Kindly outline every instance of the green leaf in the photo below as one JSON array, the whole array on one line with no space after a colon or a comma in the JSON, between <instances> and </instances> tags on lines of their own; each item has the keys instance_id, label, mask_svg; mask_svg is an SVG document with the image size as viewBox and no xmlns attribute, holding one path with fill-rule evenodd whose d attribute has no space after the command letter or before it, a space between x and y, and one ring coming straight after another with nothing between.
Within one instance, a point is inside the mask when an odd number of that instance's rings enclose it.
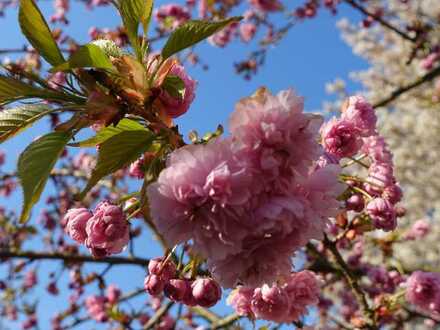
<instances>
[{"instance_id":1,"label":"green leaf","mask_svg":"<svg viewBox=\"0 0 440 330\"><path fill-rule=\"evenodd\" d=\"M54 132L43 136L30 144L19 157L18 164L18 176L23 189L24 200L22 212L20 218L20 222L23 223L27 221L32 207L39 199L52 169L71 137L71 133L59 132Z\"/></svg>"},{"instance_id":2,"label":"green leaf","mask_svg":"<svg viewBox=\"0 0 440 330\"><path fill-rule=\"evenodd\" d=\"M139 56L141 53L141 46L139 41L138 34L139 25L142 25L145 36L147 34L148 28L151 18L153 7L153 0L121 0L120 3L120 8L119 8L124 25L127 31L127 34L131 44L139 58Z\"/></svg>"},{"instance_id":3,"label":"green leaf","mask_svg":"<svg viewBox=\"0 0 440 330\"><path fill-rule=\"evenodd\" d=\"M12 77L0 76L0 105L2 105L13 102L18 100L30 98L35 98L64 101L69 100L80 101L77 98L71 95L37 87L34 86L13 78Z\"/></svg>"},{"instance_id":4,"label":"green leaf","mask_svg":"<svg viewBox=\"0 0 440 330\"><path fill-rule=\"evenodd\" d=\"M50 70L51 72L64 71L70 70L76 68L93 68L113 70L113 66L108 56L104 52L101 48L93 44L87 44L78 49L69 59L69 60L55 67Z\"/></svg>"},{"instance_id":5,"label":"green leaf","mask_svg":"<svg viewBox=\"0 0 440 330\"><path fill-rule=\"evenodd\" d=\"M124 118L115 126L109 126L102 129L98 132L95 136L80 142L74 143L69 144L69 146L78 147L93 147L104 142L110 138L124 131L143 130L147 131L147 129L142 125L135 121Z\"/></svg>"},{"instance_id":6,"label":"green leaf","mask_svg":"<svg viewBox=\"0 0 440 330\"><path fill-rule=\"evenodd\" d=\"M81 193L79 197L80 199L84 198L87 193L91 189L104 177L132 163L151 147L155 137L153 133L145 130L134 130L132 131L125 131L113 136L101 144L99 150L97 164L86 187Z\"/></svg>"},{"instance_id":7,"label":"green leaf","mask_svg":"<svg viewBox=\"0 0 440 330\"><path fill-rule=\"evenodd\" d=\"M231 18L224 20L213 22L192 20L187 22L173 32L167 41L162 51L162 56L164 60L181 51L196 44L212 35L232 23L240 21L243 17L231 17Z\"/></svg>"},{"instance_id":8,"label":"green leaf","mask_svg":"<svg viewBox=\"0 0 440 330\"><path fill-rule=\"evenodd\" d=\"M33 0L20 0L19 17L19 22L22 31L32 45L42 56L49 63L53 65L57 65L64 62L64 58L42 14Z\"/></svg>"},{"instance_id":9,"label":"green leaf","mask_svg":"<svg viewBox=\"0 0 440 330\"><path fill-rule=\"evenodd\" d=\"M174 98L179 99L183 99L185 95L185 85L182 79L179 77L175 75L168 75L165 79L163 84L162 87Z\"/></svg>"},{"instance_id":10,"label":"green leaf","mask_svg":"<svg viewBox=\"0 0 440 330\"><path fill-rule=\"evenodd\" d=\"M31 126L35 122L44 116L50 113L54 110L49 107L45 105L26 105L19 107L1 110L0 111L0 143L2 143L8 139L16 135L21 131Z\"/></svg>"}]
</instances>

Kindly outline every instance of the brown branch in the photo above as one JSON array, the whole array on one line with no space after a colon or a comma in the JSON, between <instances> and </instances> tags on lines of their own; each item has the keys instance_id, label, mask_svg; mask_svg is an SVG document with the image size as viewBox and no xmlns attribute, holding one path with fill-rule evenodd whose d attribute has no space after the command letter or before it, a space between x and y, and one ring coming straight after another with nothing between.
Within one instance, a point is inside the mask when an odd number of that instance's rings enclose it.
<instances>
[{"instance_id":1,"label":"brown branch","mask_svg":"<svg viewBox=\"0 0 440 330\"><path fill-rule=\"evenodd\" d=\"M216 323L212 324L211 330L216 330L224 328L226 328L231 325L242 317L242 316L239 315L234 313L220 320Z\"/></svg>"},{"instance_id":2,"label":"brown branch","mask_svg":"<svg viewBox=\"0 0 440 330\"><path fill-rule=\"evenodd\" d=\"M371 17L380 24L384 27L394 32L406 40L410 41L411 42L415 42L418 40L415 38L410 36L406 33L402 31L398 28L394 26L379 16L375 14L370 12L362 6L355 1L353 0L344 0L345 3L356 9L365 15Z\"/></svg>"},{"instance_id":3,"label":"brown branch","mask_svg":"<svg viewBox=\"0 0 440 330\"><path fill-rule=\"evenodd\" d=\"M372 105L375 108L383 107L396 99L403 94L427 82L431 81L435 78L440 75L440 66L436 68L435 68L413 82L405 86L401 87L397 89L384 99Z\"/></svg>"},{"instance_id":4,"label":"brown branch","mask_svg":"<svg viewBox=\"0 0 440 330\"><path fill-rule=\"evenodd\" d=\"M139 258L113 257L108 257L97 259L91 256L81 255L77 255L60 253L42 252L20 251L16 251L0 250L0 259L10 258L15 259L42 260L61 260L67 263L99 263L117 265L134 265L144 267L148 266L149 259Z\"/></svg>"},{"instance_id":5,"label":"brown branch","mask_svg":"<svg viewBox=\"0 0 440 330\"><path fill-rule=\"evenodd\" d=\"M155 325L159 323L161 319L169 310L174 304L175 303L171 301L164 305L154 314L143 328L144 330L148 330L153 328Z\"/></svg>"},{"instance_id":6,"label":"brown branch","mask_svg":"<svg viewBox=\"0 0 440 330\"><path fill-rule=\"evenodd\" d=\"M327 249L332 255L337 266L348 283L354 293L355 297L361 308L365 318L366 324L364 327L366 329L375 330L379 329L376 324L374 312L370 307L367 301L366 296L364 292L361 288L355 276L350 269L339 252L334 242L330 241L325 234L323 241L324 245Z\"/></svg>"}]
</instances>

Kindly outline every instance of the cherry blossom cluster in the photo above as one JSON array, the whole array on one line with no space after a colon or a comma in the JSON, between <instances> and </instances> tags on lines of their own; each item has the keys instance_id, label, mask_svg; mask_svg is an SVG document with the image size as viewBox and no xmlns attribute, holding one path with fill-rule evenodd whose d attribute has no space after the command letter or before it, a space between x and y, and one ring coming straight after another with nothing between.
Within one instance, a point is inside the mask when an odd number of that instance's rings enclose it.
<instances>
[{"instance_id":1,"label":"cherry blossom cluster","mask_svg":"<svg viewBox=\"0 0 440 330\"><path fill-rule=\"evenodd\" d=\"M350 98L343 108L341 117L332 119L321 128L322 142L327 154L339 162L343 158L351 158L360 153L362 154L361 159L368 157L370 161L368 168L368 175L366 179L358 182L356 178L348 183L357 191L347 200L346 205L348 209L361 213L366 205L366 212L370 217L375 228L390 231L396 229L396 212L394 205L402 199L402 192L394 177L392 155L383 138L376 132L376 123L377 119L372 106L361 97L355 96Z\"/></svg>"},{"instance_id":2,"label":"cherry blossom cluster","mask_svg":"<svg viewBox=\"0 0 440 330\"><path fill-rule=\"evenodd\" d=\"M145 279L144 285L147 292L153 296L158 296L164 293L166 297L173 301L182 303L188 306L193 306L197 305L205 308L211 307L219 301L221 297L221 289L217 282L209 278L199 278L193 281L185 278L180 279L176 275L177 270L175 264L171 261L161 258L157 258L151 260L148 266L149 274Z\"/></svg>"},{"instance_id":3,"label":"cherry blossom cluster","mask_svg":"<svg viewBox=\"0 0 440 330\"><path fill-rule=\"evenodd\" d=\"M316 169L316 163L323 151L317 142L318 130L322 120L320 116L303 113L303 100L290 90L284 91L275 96L262 88L254 96L240 101L230 120L231 137L213 140L206 144L189 145L174 151L170 156L166 168L161 173L157 181L149 186L148 195L153 222L159 232L171 246L193 240L192 250L207 260L208 268L223 287L233 287L237 284L258 285L276 280L280 276L289 275L292 267L291 256L311 239L321 237L329 217L336 214L339 203L336 198L344 189L338 182L339 165L330 164Z\"/></svg>"},{"instance_id":4,"label":"cherry blossom cluster","mask_svg":"<svg viewBox=\"0 0 440 330\"><path fill-rule=\"evenodd\" d=\"M103 257L122 252L129 240L129 226L124 213L120 207L107 201L103 201L96 206L93 212L84 208L75 208L68 211L64 218L66 233L73 239L79 243L87 246L92 254L96 257Z\"/></svg>"},{"instance_id":5,"label":"cherry blossom cluster","mask_svg":"<svg viewBox=\"0 0 440 330\"><path fill-rule=\"evenodd\" d=\"M290 323L299 321L301 317L307 313L307 307L318 303L320 291L319 286L319 282L314 273L307 271L302 271L297 273L293 273L284 279L284 284L274 284L270 286L266 284L258 288L241 286L234 290L228 298L228 304L232 306L239 315L248 317L252 319L262 319L279 323Z\"/></svg>"}]
</instances>

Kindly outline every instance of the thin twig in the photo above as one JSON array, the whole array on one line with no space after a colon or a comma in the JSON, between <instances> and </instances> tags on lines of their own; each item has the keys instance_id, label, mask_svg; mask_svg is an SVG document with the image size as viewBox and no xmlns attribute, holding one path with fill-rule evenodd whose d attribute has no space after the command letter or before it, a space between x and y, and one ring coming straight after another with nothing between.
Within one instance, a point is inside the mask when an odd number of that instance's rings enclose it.
<instances>
[{"instance_id":1,"label":"thin twig","mask_svg":"<svg viewBox=\"0 0 440 330\"><path fill-rule=\"evenodd\" d=\"M323 242L325 246L332 255L334 259L336 264L341 271L344 277L352 289L356 299L360 306L365 317L366 324L364 328L372 330L375 329L379 329L376 324L374 312L370 307L367 301L366 296L364 292L361 288L356 278L353 274L341 255L338 250L334 242L330 241L325 234Z\"/></svg>"},{"instance_id":2,"label":"thin twig","mask_svg":"<svg viewBox=\"0 0 440 330\"><path fill-rule=\"evenodd\" d=\"M375 14L370 12L362 6L355 1L353 0L344 0L345 3L356 9L365 15L372 18L384 27L394 32L406 40L410 41L411 42L416 42L416 38L409 36L408 34L396 27L391 24L378 15Z\"/></svg>"},{"instance_id":3,"label":"thin twig","mask_svg":"<svg viewBox=\"0 0 440 330\"><path fill-rule=\"evenodd\" d=\"M228 327L241 318L241 316L237 314L234 313L220 320L216 323L212 324L211 330L216 330Z\"/></svg>"},{"instance_id":4,"label":"thin twig","mask_svg":"<svg viewBox=\"0 0 440 330\"><path fill-rule=\"evenodd\" d=\"M67 263L99 263L115 265L134 265L144 267L148 265L149 260L142 258L111 257L100 258L98 259L91 256L60 253L42 252L20 251L16 251L0 250L0 259L5 258L25 259L32 260L62 260Z\"/></svg>"},{"instance_id":5,"label":"thin twig","mask_svg":"<svg viewBox=\"0 0 440 330\"><path fill-rule=\"evenodd\" d=\"M159 323L161 319L169 310L174 304L175 303L171 301L164 305L154 314L143 328L144 330L148 330L153 328L155 325Z\"/></svg>"},{"instance_id":6,"label":"thin twig","mask_svg":"<svg viewBox=\"0 0 440 330\"><path fill-rule=\"evenodd\" d=\"M430 71L410 84L407 85L402 87L398 88L394 91L387 97L382 100L377 102L373 104L373 108L377 108L385 106L396 99L403 94L427 82L431 81L435 78L440 75L440 66Z\"/></svg>"}]
</instances>

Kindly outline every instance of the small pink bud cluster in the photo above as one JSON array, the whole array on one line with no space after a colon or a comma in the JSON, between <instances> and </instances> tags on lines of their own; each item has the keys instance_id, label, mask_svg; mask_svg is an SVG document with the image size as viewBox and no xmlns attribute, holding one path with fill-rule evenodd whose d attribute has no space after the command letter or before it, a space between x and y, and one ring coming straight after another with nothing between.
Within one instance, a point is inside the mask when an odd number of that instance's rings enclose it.
<instances>
[{"instance_id":1,"label":"small pink bud cluster","mask_svg":"<svg viewBox=\"0 0 440 330\"><path fill-rule=\"evenodd\" d=\"M176 302L180 302L188 306L193 306L198 305L202 307L213 307L221 298L221 289L217 282L212 279L206 278L199 278L193 281L192 280L176 278L176 265L170 260L164 262L163 258L157 258L151 260L148 267L149 269L149 274L145 279L144 285L147 292L153 296L157 296L163 293L171 300Z\"/></svg>"},{"instance_id":2,"label":"small pink bud cluster","mask_svg":"<svg viewBox=\"0 0 440 330\"><path fill-rule=\"evenodd\" d=\"M66 224L65 231L70 237L79 243L86 245L95 257L102 257L122 252L129 240L129 226L125 216L121 208L106 201L103 201L97 205L93 213L85 208L78 208L70 209L65 215L64 220Z\"/></svg>"},{"instance_id":3,"label":"small pink bud cluster","mask_svg":"<svg viewBox=\"0 0 440 330\"><path fill-rule=\"evenodd\" d=\"M409 302L413 304L419 308L426 311L426 312L438 314L440 313L440 273L432 273L428 272L416 271L409 277L406 283L407 286L406 291L406 298Z\"/></svg>"},{"instance_id":4,"label":"small pink bud cluster","mask_svg":"<svg viewBox=\"0 0 440 330\"><path fill-rule=\"evenodd\" d=\"M88 313L92 318L98 322L106 322L108 319L108 312L113 305L117 304L119 299L121 295L121 291L114 285L110 285L107 289L105 296L90 295L86 298L85 303Z\"/></svg>"},{"instance_id":5,"label":"small pink bud cluster","mask_svg":"<svg viewBox=\"0 0 440 330\"><path fill-rule=\"evenodd\" d=\"M262 319L279 323L291 323L297 321L307 313L307 306L316 305L319 300L319 283L314 273L307 271L302 271L297 273L292 273L287 279L283 285L275 284L271 286L265 284L261 287L254 288L252 287L239 287L232 292L228 299L228 304L232 306L239 315L244 316L254 319Z\"/></svg>"},{"instance_id":6,"label":"small pink bud cluster","mask_svg":"<svg viewBox=\"0 0 440 330\"><path fill-rule=\"evenodd\" d=\"M397 216L394 206L402 199L402 192L394 177L392 155L383 138L378 133L376 129L377 118L371 105L363 98L359 96L349 97L348 102L340 118L334 118L321 127L322 144L326 152L338 160L353 157L361 152L371 160L368 170L368 177L360 187L373 198L366 201L362 194L356 193L347 199L346 204L347 209L362 213L366 204L366 211L375 227L387 231L394 230L397 224Z\"/></svg>"}]
</instances>

